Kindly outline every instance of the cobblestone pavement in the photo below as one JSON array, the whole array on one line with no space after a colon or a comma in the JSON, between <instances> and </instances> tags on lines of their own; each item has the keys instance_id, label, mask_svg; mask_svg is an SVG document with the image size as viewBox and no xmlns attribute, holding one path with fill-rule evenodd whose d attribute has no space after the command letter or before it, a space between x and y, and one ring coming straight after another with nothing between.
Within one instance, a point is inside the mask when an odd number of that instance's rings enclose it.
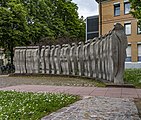
<instances>
[{"instance_id":1,"label":"cobblestone pavement","mask_svg":"<svg viewBox=\"0 0 141 120\"><path fill-rule=\"evenodd\" d=\"M69 107L66 107L60 110L55 113L53 113L41 119L42 120L140 120L137 109L132 99L124 98L117 98L103 97L97 96L99 97L92 97L86 98L73 104Z\"/></svg>"}]
</instances>

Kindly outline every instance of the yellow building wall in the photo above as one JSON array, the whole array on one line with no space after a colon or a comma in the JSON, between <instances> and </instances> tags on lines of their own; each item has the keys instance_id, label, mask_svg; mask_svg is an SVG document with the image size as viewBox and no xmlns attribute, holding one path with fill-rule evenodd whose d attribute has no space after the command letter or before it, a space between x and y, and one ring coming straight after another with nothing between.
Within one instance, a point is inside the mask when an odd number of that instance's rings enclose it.
<instances>
[{"instance_id":1,"label":"yellow building wall","mask_svg":"<svg viewBox=\"0 0 141 120\"><path fill-rule=\"evenodd\" d=\"M131 44L131 52L132 62L136 62L139 60L137 59L138 57L137 43L140 42L141 42L141 34L137 34L137 21L136 19L131 16L133 15L127 14L125 16L124 11L124 0L108 0L103 2L102 3L102 35L106 34L109 31L113 28L115 22L116 23L121 23L124 27L124 24L125 22L129 22L130 20L131 24L131 35L129 36L127 36L129 44L130 42ZM114 3L117 3L115 2L120 2L120 16L114 16Z\"/></svg>"}]
</instances>

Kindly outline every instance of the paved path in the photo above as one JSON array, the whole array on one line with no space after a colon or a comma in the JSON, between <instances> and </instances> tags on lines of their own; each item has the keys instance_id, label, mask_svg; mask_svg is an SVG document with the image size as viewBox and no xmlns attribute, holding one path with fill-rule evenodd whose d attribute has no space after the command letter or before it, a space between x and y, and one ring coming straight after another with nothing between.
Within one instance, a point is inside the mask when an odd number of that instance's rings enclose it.
<instances>
[{"instance_id":1,"label":"paved path","mask_svg":"<svg viewBox=\"0 0 141 120\"><path fill-rule=\"evenodd\" d=\"M86 96L103 96L108 97L125 98L141 98L141 89L129 88L108 88L92 87L79 87L63 86L54 86L38 85L17 85L19 86L14 86L2 88L0 88L0 90L12 90L19 91L36 92L48 92L57 93L59 92L64 93L68 93L77 95Z\"/></svg>"}]
</instances>

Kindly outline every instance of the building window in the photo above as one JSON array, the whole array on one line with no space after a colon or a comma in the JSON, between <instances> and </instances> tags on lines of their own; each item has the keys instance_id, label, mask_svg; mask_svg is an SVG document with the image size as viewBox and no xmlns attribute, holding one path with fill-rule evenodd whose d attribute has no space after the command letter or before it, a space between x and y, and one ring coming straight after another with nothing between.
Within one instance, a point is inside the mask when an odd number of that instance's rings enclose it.
<instances>
[{"instance_id":1,"label":"building window","mask_svg":"<svg viewBox=\"0 0 141 120\"><path fill-rule=\"evenodd\" d=\"M118 4L114 4L114 16L119 16L120 14L120 3L116 3Z\"/></svg>"},{"instance_id":2,"label":"building window","mask_svg":"<svg viewBox=\"0 0 141 120\"><path fill-rule=\"evenodd\" d=\"M126 52L127 56L125 61L127 62L131 62L132 61L131 58L131 45L128 45L127 50L126 48Z\"/></svg>"},{"instance_id":3,"label":"building window","mask_svg":"<svg viewBox=\"0 0 141 120\"><path fill-rule=\"evenodd\" d=\"M130 10L130 3L129 2L125 2L124 5L124 14L129 14Z\"/></svg>"},{"instance_id":4,"label":"building window","mask_svg":"<svg viewBox=\"0 0 141 120\"><path fill-rule=\"evenodd\" d=\"M141 63L141 44L138 44L138 61L140 61Z\"/></svg>"},{"instance_id":5,"label":"building window","mask_svg":"<svg viewBox=\"0 0 141 120\"><path fill-rule=\"evenodd\" d=\"M141 26L137 25L137 30L138 34L141 34Z\"/></svg>"},{"instance_id":6,"label":"building window","mask_svg":"<svg viewBox=\"0 0 141 120\"><path fill-rule=\"evenodd\" d=\"M131 35L131 23L125 23L124 26L126 36L127 35Z\"/></svg>"},{"instance_id":7,"label":"building window","mask_svg":"<svg viewBox=\"0 0 141 120\"><path fill-rule=\"evenodd\" d=\"M97 16L90 16L92 17L87 17L86 20L86 40L91 39L95 38L93 37L98 37L99 35L99 17Z\"/></svg>"}]
</instances>

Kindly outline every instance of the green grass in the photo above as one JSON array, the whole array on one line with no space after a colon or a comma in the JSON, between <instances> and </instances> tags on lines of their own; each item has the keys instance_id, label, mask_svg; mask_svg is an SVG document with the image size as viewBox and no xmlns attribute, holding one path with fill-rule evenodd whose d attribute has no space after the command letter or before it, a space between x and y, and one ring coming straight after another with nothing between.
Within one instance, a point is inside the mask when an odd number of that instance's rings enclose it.
<instances>
[{"instance_id":1,"label":"green grass","mask_svg":"<svg viewBox=\"0 0 141 120\"><path fill-rule=\"evenodd\" d=\"M41 93L29 93L10 91L0 91L0 120L38 120L46 115L72 103L80 99L78 96L63 94Z\"/></svg>"},{"instance_id":2,"label":"green grass","mask_svg":"<svg viewBox=\"0 0 141 120\"><path fill-rule=\"evenodd\" d=\"M141 69L126 69L124 75L124 79L125 83L132 84L138 88L141 88Z\"/></svg>"}]
</instances>

